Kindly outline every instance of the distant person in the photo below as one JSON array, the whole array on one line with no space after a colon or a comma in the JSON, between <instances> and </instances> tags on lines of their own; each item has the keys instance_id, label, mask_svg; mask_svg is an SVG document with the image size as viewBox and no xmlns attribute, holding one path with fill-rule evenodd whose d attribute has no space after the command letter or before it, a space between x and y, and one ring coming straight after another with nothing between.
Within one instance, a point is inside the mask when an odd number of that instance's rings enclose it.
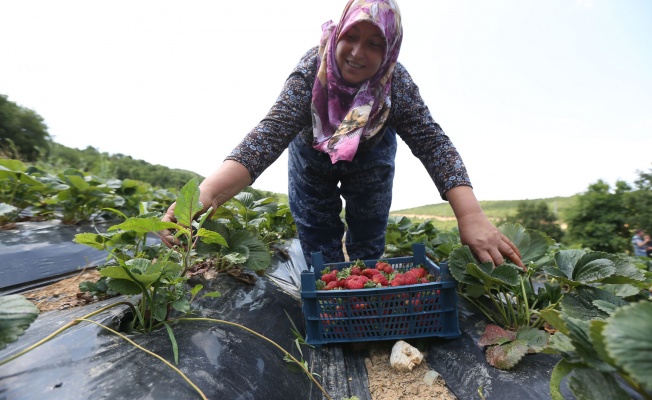
<instances>
[{"instance_id":1,"label":"distant person","mask_svg":"<svg viewBox=\"0 0 652 400\"><path fill-rule=\"evenodd\" d=\"M652 243L649 235L646 235L642 229L637 229L631 241L633 248L635 256L648 256L648 248Z\"/></svg>"},{"instance_id":2,"label":"distant person","mask_svg":"<svg viewBox=\"0 0 652 400\"><path fill-rule=\"evenodd\" d=\"M386 229L390 209L398 135L425 166L443 199L449 202L456 216L462 243L467 244L480 262L504 263L506 258L525 270L517 247L489 221L476 199L464 163L451 141L432 117L405 67L397 61L403 37L401 14L394 0L349 0L337 25L330 21L323 25L321 41L303 56L288 77L282 90L271 110L231 153L219 168L200 184L200 198L205 210L211 206L215 209L249 185L288 148L289 152L289 205L297 226L299 239L308 265L312 252L322 251L325 262L344 262L342 239L350 259L378 259L384 254ZM174 221L174 203L162 220ZM168 245L178 243L168 232L162 236ZM342 197L346 201L345 217L347 229L341 219ZM261 60L260 72L265 73L265 63L271 60Z\"/></svg>"},{"instance_id":3,"label":"distant person","mask_svg":"<svg viewBox=\"0 0 652 400\"><path fill-rule=\"evenodd\" d=\"M650 235L648 234L646 234L644 235L644 239L647 243L646 248L646 255L649 257L651 257L652 253L652 239Z\"/></svg>"}]
</instances>

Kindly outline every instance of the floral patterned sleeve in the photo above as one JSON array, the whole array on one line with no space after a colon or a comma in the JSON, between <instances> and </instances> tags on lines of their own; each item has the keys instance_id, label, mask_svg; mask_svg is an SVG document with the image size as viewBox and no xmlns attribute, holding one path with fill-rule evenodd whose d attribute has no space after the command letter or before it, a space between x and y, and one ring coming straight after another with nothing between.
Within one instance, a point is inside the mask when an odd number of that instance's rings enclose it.
<instances>
[{"instance_id":1,"label":"floral patterned sleeve","mask_svg":"<svg viewBox=\"0 0 652 400\"><path fill-rule=\"evenodd\" d=\"M296 135L312 126L310 111L311 93L315 77L315 67L317 48L315 47L304 55L286 81L278 98L264 119L250 132L245 137L226 159L240 162L249 172L253 182L259 177L261 173L275 161L289 145Z\"/></svg>"},{"instance_id":2,"label":"floral patterned sleeve","mask_svg":"<svg viewBox=\"0 0 652 400\"><path fill-rule=\"evenodd\" d=\"M397 62L392 83L392 108L387 124L395 128L397 132L414 154L423 164L437 187L442 199L446 200L446 192L456 186L472 186L465 166L460 155L449 138L435 121L420 95L418 88L406 70L401 64Z\"/></svg>"}]
</instances>

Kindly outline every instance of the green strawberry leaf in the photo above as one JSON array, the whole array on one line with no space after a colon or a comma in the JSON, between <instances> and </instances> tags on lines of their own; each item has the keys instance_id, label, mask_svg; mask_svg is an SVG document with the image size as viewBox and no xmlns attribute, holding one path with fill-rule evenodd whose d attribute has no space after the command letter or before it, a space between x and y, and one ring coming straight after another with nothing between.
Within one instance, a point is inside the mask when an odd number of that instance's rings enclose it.
<instances>
[{"instance_id":1,"label":"green strawberry leaf","mask_svg":"<svg viewBox=\"0 0 652 400\"><path fill-rule=\"evenodd\" d=\"M202 210L203 206L199 200L200 191L197 179L193 178L185 185L181 189L175 205L174 215L179 225L190 227L195 216L195 214Z\"/></svg>"},{"instance_id":2,"label":"green strawberry leaf","mask_svg":"<svg viewBox=\"0 0 652 400\"><path fill-rule=\"evenodd\" d=\"M607 351L617 365L624 370L648 391L652 391L652 354L652 307L652 303L648 301L641 301L631 305L623 307L616 311L607 319L607 323L602 332L605 339Z\"/></svg>"},{"instance_id":3,"label":"green strawberry leaf","mask_svg":"<svg viewBox=\"0 0 652 400\"><path fill-rule=\"evenodd\" d=\"M539 329L525 326L518 329L516 333L516 340L522 340L527 343L529 352L540 352L547 346L550 335L546 331Z\"/></svg>"},{"instance_id":4,"label":"green strawberry leaf","mask_svg":"<svg viewBox=\"0 0 652 400\"><path fill-rule=\"evenodd\" d=\"M551 376L550 382L550 386L551 400L565 400L560 388L562 380L569 374L572 372L575 366L562 359L557 363L553 369Z\"/></svg>"},{"instance_id":5,"label":"green strawberry leaf","mask_svg":"<svg viewBox=\"0 0 652 400\"><path fill-rule=\"evenodd\" d=\"M17 340L28 328L33 321L37 318L39 311L37 307L31 302L21 295L14 294L0 297L0 349L4 349L8 344Z\"/></svg>"},{"instance_id":6,"label":"green strawberry leaf","mask_svg":"<svg viewBox=\"0 0 652 400\"><path fill-rule=\"evenodd\" d=\"M577 400L629 400L632 398L618 384L614 377L610 374L587 368L576 368L568 380L568 387Z\"/></svg>"}]
</instances>

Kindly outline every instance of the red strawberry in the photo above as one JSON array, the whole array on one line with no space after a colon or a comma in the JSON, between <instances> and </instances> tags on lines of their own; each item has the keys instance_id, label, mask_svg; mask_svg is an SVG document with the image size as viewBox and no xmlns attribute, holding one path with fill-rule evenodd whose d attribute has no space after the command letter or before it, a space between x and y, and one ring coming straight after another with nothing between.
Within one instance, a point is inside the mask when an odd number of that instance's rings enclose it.
<instances>
[{"instance_id":1,"label":"red strawberry","mask_svg":"<svg viewBox=\"0 0 652 400\"><path fill-rule=\"evenodd\" d=\"M400 279L394 279L390 282L389 286L395 287L396 286L401 286L402 284L402 280Z\"/></svg>"},{"instance_id":2,"label":"red strawberry","mask_svg":"<svg viewBox=\"0 0 652 400\"><path fill-rule=\"evenodd\" d=\"M376 263L376 270L380 271L384 271L385 270L385 266L390 265L386 263L388 262L387 261L379 260ZM391 266L390 267L391 269Z\"/></svg>"},{"instance_id":3,"label":"red strawberry","mask_svg":"<svg viewBox=\"0 0 652 400\"><path fill-rule=\"evenodd\" d=\"M324 289L325 290L331 290L337 288L338 288L338 281L329 281Z\"/></svg>"},{"instance_id":4,"label":"red strawberry","mask_svg":"<svg viewBox=\"0 0 652 400\"><path fill-rule=\"evenodd\" d=\"M362 271L362 269L358 266L353 266L352 268L351 266L350 274L353 275L361 275Z\"/></svg>"},{"instance_id":5,"label":"red strawberry","mask_svg":"<svg viewBox=\"0 0 652 400\"><path fill-rule=\"evenodd\" d=\"M382 286L388 286L389 283L387 279L384 275L380 274L377 274L372 277L372 281L377 284L379 284Z\"/></svg>"},{"instance_id":6,"label":"red strawberry","mask_svg":"<svg viewBox=\"0 0 652 400\"><path fill-rule=\"evenodd\" d=\"M419 281L418 280L417 276L411 271L407 271L403 276L402 283L405 285L410 285L415 284Z\"/></svg>"},{"instance_id":7,"label":"red strawberry","mask_svg":"<svg viewBox=\"0 0 652 400\"><path fill-rule=\"evenodd\" d=\"M333 271L322 275L321 280L327 283L331 282L332 281L337 281L337 271Z\"/></svg>"},{"instance_id":8,"label":"red strawberry","mask_svg":"<svg viewBox=\"0 0 652 400\"><path fill-rule=\"evenodd\" d=\"M430 282L428 278L427 277L423 277L421 278L420 279L420 283L428 283Z\"/></svg>"},{"instance_id":9,"label":"red strawberry","mask_svg":"<svg viewBox=\"0 0 652 400\"><path fill-rule=\"evenodd\" d=\"M418 277L416 278L421 278L425 276L427 272L424 267L417 267L410 269L410 272L412 272Z\"/></svg>"},{"instance_id":10,"label":"red strawberry","mask_svg":"<svg viewBox=\"0 0 652 400\"><path fill-rule=\"evenodd\" d=\"M366 269L362 271L362 275L360 276L364 276L368 278L372 278L375 275L380 274L380 271L373 269Z\"/></svg>"},{"instance_id":11,"label":"red strawberry","mask_svg":"<svg viewBox=\"0 0 652 400\"><path fill-rule=\"evenodd\" d=\"M388 274L391 274L393 271L393 267L392 269L391 265L384 261L380 260L376 263L375 268L376 270L384 272Z\"/></svg>"},{"instance_id":12,"label":"red strawberry","mask_svg":"<svg viewBox=\"0 0 652 400\"><path fill-rule=\"evenodd\" d=\"M349 280L348 277L345 284L345 288L350 289L362 289L364 286L369 280L366 276L351 276Z\"/></svg>"}]
</instances>

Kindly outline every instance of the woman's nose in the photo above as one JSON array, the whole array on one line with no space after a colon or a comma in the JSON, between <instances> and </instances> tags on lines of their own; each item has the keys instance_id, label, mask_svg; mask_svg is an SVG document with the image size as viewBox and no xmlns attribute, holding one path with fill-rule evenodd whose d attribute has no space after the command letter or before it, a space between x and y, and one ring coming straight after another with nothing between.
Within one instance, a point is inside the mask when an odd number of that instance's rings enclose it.
<instances>
[{"instance_id":1,"label":"woman's nose","mask_svg":"<svg viewBox=\"0 0 652 400\"><path fill-rule=\"evenodd\" d=\"M356 43L352 45L351 50L351 54L354 56L356 56L360 54L362 50L362 45L361 47L360 43Z\"/></svg>"}]
</instances>

